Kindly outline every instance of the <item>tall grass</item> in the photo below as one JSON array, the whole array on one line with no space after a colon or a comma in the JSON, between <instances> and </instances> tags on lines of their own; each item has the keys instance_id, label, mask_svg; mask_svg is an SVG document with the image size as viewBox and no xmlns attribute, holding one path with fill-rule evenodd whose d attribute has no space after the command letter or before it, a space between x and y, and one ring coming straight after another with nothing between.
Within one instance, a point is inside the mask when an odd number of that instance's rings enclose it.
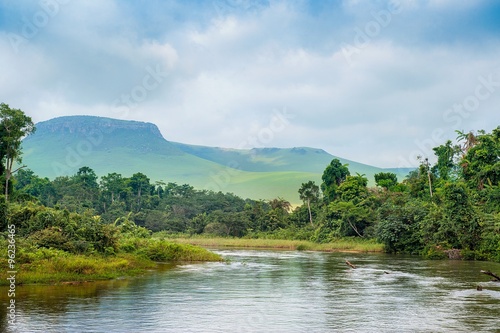
<instances>
[{"instance_id":1,"label":"tall grass","mask_svg":"<svg viewBox=\"0 0 500 333\"><path fill-rule=\"evenodd\" d=\"M372 240L350 239L339 239L334 242L321 244L308 241L298 240L261 239L228 238L214 237L210 238L202 237L183 237L179 238L170 239L171 241L182 244L189 244L213 248L225 247L246 248L268 248L294 250L306 250L331 252L335 251L370 252L383 252L383 245Z\"/></svg>"},{"instance_id":2,"label":"tall grass","mask_svg":"<svg viewBox=\"0 0 500 333\"><path fill-rule=\"evenodd\" d=\"M159 239L128 238L121 241L121 247L116 255L84 255L72 254L62 250L30 247L20 250L17 259L17 266L16 283L18 284L75 282L111 279L126 276L133 276L157 267L157 262L188 261L223 261L222 257L203 248L188 244L181 244ZM6 258L0 258L0 285L7 285L8 262Z\"/></svg>"},{"instance_id":3,"label":"tall grass","mask_svg":"<svg viewBox=\"0 0 500 333\"><path fill-rule=\"evenodd\" d=\"M150 261L138 256L134 256L127 254L106 257L102 256L88 256L71 254L58 250L47 250L53 252L54 256L35 260L33 262L20 264L17 268L16 283L21 284L44 283L56 283L72 281L77 282L118 278L122 276L132 276L143 272L156 266L154 262ZM0 274L1 278L0 285L5 285L7 281L3 270Z\"/></svg>"},{"instance_id":4,"label":"tall grass","mask_svg":"<svg viewBox=\"0 0 500 333\"><path fill-rule=\"evenodd\" d=\"M127 238L120 241L119 248L121 252L131 253L145 257L153 261L161 262L172 261L223 261L222 257L201 247L196 246L187 243L183 244L162 239L154 238Z\"/></svg>"}]
</instances>

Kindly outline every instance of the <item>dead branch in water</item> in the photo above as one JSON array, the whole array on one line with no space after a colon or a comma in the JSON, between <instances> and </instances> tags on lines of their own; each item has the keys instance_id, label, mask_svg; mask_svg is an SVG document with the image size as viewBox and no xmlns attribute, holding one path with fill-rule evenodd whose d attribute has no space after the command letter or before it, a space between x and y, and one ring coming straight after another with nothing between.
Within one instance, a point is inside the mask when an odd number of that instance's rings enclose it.
<instances>
[{"instance_id":1,"label":"dead branch in water","mask_svg":"<svg viewBox=\"0 0 500 333\"><path fill-rule=\"evenodd\" d=\"M352 268L354 269L357 267L351 263L347 260L345 260L346 264Z\"/></svg>"},{"instance_id":2,"label":"dead branch in water","mask_svg":"<svg viewBox=\"0 0 500 333\"><path fill-rule=\"evenodd\" d=\"M480 272L484 274L488 275L494 278L495 278L495 280L500 282L500 278L499 276L495 274L490 271L486 271L482 270Z\"/></svg>"}]
</instances>

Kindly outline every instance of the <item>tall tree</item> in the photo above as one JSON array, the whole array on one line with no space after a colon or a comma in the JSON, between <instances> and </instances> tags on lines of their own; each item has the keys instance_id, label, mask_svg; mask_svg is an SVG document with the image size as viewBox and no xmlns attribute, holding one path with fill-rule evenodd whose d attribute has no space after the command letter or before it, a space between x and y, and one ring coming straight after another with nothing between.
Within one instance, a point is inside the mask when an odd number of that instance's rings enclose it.
<instances>
[{"instance_id":1,"label":"tall tree","mask_svg":"<svg viewBox=\"0 0 500 333\"><path fill-rule=\"evenodd\" d=\"M323 183L321 185L321 189L327 201L333 201L336 196L336 190L339 185L344 181L345 181L346 177L350 175L347 165L342 165L338 159L333 159L327 167L324 172L322 176Z\"/></svg>"},{"instance_id":2,"label":"tall tree","mask_svg":"<svg viewBox=\"0 0 500 333\"><path fill-rule=\"evenodd\" d=\"M309 215L310 224L313 225L313 222L311 210L311 203L313 202L317 202L319 199L320 195L319 188L315 183L314 181L309 181L306 183L302 183L301 187L298 192L299 192L299 196L302 201L307 204Z\"/></svg>"},{"instance_id":3,"label":"tall tree","mask_svg":"<svg viewBox=\"0 0 500 333\"><path fill-rule=\"evenodd\" d=\"M8 201L9 187L9 182L13 174L23 166L13 171L14 162L22 163L21 140L26 136L34 132L35 130L35 126L31 118L25 115L23 111L19 109L12 109L6 103L1 103L0 106L0 158L2 167L5 177L5 186L4 190L5 196L5 201Z\"/></svg>"},{"instance_id":4,"label":"tall tree","mask_svg":"<svg viewBox=\"0 0 500 333\"><path fill-rule=\"evenodd\" d=\"M345 201L351 201L355 204L359 203L367 197L368 193L367 185L368 179L362 175L357 174L356 176L347 176L346 180L337 188L337 195L340 200Z\"/></svg>"},{"instance_id":5,"label":"tall tree","mask_svg":"<svg viewBox=\"0 0 500 333\"><path fill-rule=\"evenodd\" d=\"M125 190L126 186L125 181L121 174L113 172L114 173L108 173L108 175L101 177L100 185L102 190L103 194L110 197L110 203L113 203L117 199L119 199L121 193Z\"/></svg>"},{"instance_id":6,"label":"tall tree","mask_svg":"<svg viewBox=\"0 0 500 333\"><path fill-rule=\"evenodd\" d=\"M132 176L129 180L129 185L132 189L133 193L137 196L137 211L141 211L142 199L143 194L149 194L151 189L150 180L147 176L139 172L132 175Z\"/></svg>"},{"instance_id":7,"label":"tall tree","mask_svg":"<svg viewBox=\"0 0 500 333\"><path fill-rule=\"evenodd\" d=\"M435 154L438 158L436 165L432 168L432 172L438 175L441 180L449 180L450 178L456 170L456 167L454 161L456 156L462 148L459 146L453 146L451 140L448 140L445 144L437 147L433 148Z\"/></svg>"},{"instance_id":8,"label":"tall tree","mask_svg":"<svg viewBox=\"0 0 500 333\"><path fill-rule=\"evenodd\" d=\"M478 188L479 189L483 189L486 185L493 186L498 186L500 179L500 126L493 130L491 134L488 134L483 131L479 131L479 135L475 137L474 145L468 149L461 161L462 173L464 178L469 184Z\"/></svg>"},{"instance_id":9,"label":"tall tree","mask_svg":"<svg viewBox=\"0 0 500 333\"><path fill-rule=\"evenodd\" d=\"M385 190L389 190L395 186L396 186L398 182L396 173L386 172L381 172L374 175L375 181L377 186L379 186L385 189Z\"/></svg>"},{"instance_id":10,"label":"tall tree","mask_svg":"<svg viewBox=\"0 0 500 333\"><path fill-rule=\"evenodd\" d=\"M80 200L86 200L88 204L92 203L93 205L98 195L98 185L97 180L98 178L94 170L87 166L83 166L77 171L76 175L72 176L75 186L75 190L74 195Z\"/></svg>"}]
</instances>

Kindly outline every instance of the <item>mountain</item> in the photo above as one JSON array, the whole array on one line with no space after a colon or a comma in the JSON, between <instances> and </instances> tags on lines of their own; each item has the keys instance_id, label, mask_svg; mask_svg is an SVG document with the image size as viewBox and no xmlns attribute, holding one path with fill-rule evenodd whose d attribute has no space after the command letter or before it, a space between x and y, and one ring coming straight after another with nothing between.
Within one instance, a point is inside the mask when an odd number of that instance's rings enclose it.
<instances>
[{"instance_id":1,"label":"mountain","mask_svg":"<svg viewBox=\"0 0 500 333\"><path fill-rule=\"evenodd\" d=\"M23 162L38 175L52 179L58 176L74 175L81 166L91 167L99 177L115 171L127 177L139 171L145 174L153 181L175 182L179 184L188 183L196 188L235 193L240 196L256 199L268 199L282 197L293 203L299 203L298 191L300 184L313 179L319 186L323 171L333 158L338 158L320 149L304 147L286 148L257 148L246 150L189 145L165 140L156 125L144 122L120 120L93 116L68 116L53 119L36 124L37 132L23 140ZM365 174L373 186L373 174L387 170L339 158L343 164L349 164L350 174Z\"/></svg>"}]
</instances>

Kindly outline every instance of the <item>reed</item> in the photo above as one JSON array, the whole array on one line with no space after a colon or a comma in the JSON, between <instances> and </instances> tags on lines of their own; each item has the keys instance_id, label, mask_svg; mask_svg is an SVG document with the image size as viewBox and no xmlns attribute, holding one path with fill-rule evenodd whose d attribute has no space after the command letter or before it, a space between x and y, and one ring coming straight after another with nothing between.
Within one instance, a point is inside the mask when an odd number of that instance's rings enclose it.
<instances>
[{"instance_id":1,"label":"reed","mask_svg":"<svg viewBox=\"0 0 500 333\"><path fill-rule=\"evenodd\" d=\"M169 239L175 243L196 245L211 248L231 247L238 248L265 248L274 249L297 250L323 251L328 252L341 251L350 252L384 252L383 245L372 240L350 239L339 239L333 242L323 244L300 240L260 239L230 238L214 237L210 238L202 237L182 237Z\"/></svg>"}]
</instances>

